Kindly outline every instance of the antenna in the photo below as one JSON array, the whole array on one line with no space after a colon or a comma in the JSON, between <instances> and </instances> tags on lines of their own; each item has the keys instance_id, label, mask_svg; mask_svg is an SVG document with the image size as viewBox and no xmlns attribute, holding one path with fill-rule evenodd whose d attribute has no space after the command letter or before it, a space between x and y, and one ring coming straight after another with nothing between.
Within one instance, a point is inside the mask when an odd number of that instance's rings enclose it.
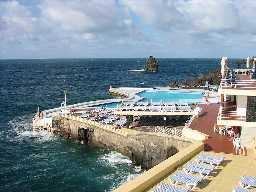
<instances>
[{"instance_id":1,"label":"antenna","mask_svg":"<svg viewBox=\"0 0 256 192\"><path fill-rule=\"evenodd\" d=\"M66 108L67 104L67 87L65 79L64 81L64 85L65 83L64 90L64 100L61 104L62 107Z\"/></svg>"}]
</instances>

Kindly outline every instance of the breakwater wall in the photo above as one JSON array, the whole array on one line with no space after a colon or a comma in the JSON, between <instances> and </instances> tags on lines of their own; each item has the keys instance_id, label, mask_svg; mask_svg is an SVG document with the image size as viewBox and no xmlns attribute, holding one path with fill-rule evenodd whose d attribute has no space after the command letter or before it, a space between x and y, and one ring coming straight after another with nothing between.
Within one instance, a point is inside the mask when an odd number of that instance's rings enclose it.
<instances>
[{"instance_id":1,"label":"breakwater wall","mask_svg":"<svg viewBox=\"0 0 256 192\"><path fill-rule=\"evenodd\" d=\"M58 116L53 119L53 132L54 132L65 137L75 139L85 143L91 144L111 149L120 152L125 155L129 157L135 164L140 165L145 169L148 169L158 164L162 161L172 156L181 150L191 145L191 142L183 139L174 137L166 136L155 133L150 133L138 131L133 130L124 128L120 129L116 129L110 125L106 125L96 122L91 121L76 117L68 116Z\"/></svg>"},{"instance_id":2,"label":"breakwater wall","mask_svg":"<svg viewBox=\"0 0 256 192\"><path fill-rule=\"evenodd\" d=\"M181 150L180 152L174 155L162 162L132 180L128 181L120 186L116 189L115 188L114 192L138 192L147 191L151 189L152 187L156 185L172 173L179 167L181 166L203 150L204 146L202 142L198 142L192 144L186 148Z\"/></svg>"}]
</instances>

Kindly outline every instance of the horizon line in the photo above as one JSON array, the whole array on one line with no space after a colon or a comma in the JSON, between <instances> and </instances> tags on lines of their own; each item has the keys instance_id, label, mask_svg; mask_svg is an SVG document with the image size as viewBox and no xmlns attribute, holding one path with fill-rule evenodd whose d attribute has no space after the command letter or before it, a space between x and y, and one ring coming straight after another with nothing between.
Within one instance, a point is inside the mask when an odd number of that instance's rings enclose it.
<instances>
[{"instance_id":1,"label":"horizon line","mask_svg":"<svg viewBox=\"0 0 256 192\"><path fill-rule=\"evenodd\" d=\"M69 60L76 59L146 59L149 57L66 57L68 58L62 57L54 57L50 58L0 58L0 60L60 60L71 59ZM221 59L221 57L156 57L154 58L161 59ZM245 57L231 57L228 59L245 59Z\"/></svg>"}]
</instances>

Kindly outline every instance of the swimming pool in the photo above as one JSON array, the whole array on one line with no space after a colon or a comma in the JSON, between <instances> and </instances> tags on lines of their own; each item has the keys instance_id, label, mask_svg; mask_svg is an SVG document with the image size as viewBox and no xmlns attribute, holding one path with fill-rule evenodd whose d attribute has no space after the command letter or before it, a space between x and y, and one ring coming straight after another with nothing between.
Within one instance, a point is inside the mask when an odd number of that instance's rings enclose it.
<instances>
[{"instance_id":1,"label":"swimming pool","mask_svg":"<svg viewBox=\"0 0 256 192\"><path fill-rule=\"evenodd\" d=\"M185 91L175 90L165 91L156 90L152 91L143 91L137 94L138 96L142 97L144 102L178 102L195 103L199 103L203 101L203 96L202 92L196 91Z\"/></svg>"},{"instance_id":2,"label":"swimming pool","mask_svg":"<svg viewBox=\"0 0 256 192\"><path fill-rule=\"evenodd\" d=\"M118 108L118 106L122 103L118 102L111 102L113 103L100 104L93 107L97 107L100 108L106 109L104 108L109 109L114 109Z\"/></svg>"},{"instance_id":3,"label":"swimming pool","mask_svg":"<svg viewBox=\"0 0 256 192\"><path fill-rule=\"evenodd\" d=\"M139 101L146 102L160 102L185 103L202 103L203 101L203 96L202 92L196 91L186 91L174 90L166 91L156 90L150 91L146 90L136 94L142 98L143 99ZM121 103L122 102L110 102L112 103L108 103L96 105L93 107L108 109L115 109L119 107Z\"/></svg>"}]
</instances>

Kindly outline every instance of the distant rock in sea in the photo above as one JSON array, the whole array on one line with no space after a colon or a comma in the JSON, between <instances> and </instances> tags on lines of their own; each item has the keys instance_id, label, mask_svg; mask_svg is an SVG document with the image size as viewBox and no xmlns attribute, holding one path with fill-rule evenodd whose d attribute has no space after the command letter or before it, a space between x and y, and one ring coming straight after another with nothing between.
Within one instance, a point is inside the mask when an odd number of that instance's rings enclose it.
<instances>
[{"instance_id":1,"label":"distant rock in sea","mask_svg":"<svg viewBox=\"0 0 256 192\"><path fill-rule=\"evenodd\" d=\"M158 72L159 68L159 64L157 59L152 56L150 56L147 60L146 62L145 69L146 72Z\"/></svg>"}]
</instances>

